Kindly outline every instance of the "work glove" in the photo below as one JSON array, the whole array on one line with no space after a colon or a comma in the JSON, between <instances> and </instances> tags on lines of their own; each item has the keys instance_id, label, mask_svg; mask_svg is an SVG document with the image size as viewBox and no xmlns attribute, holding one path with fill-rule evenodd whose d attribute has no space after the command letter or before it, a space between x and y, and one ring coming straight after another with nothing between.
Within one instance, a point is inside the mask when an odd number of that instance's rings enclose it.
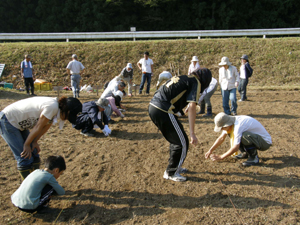
<instances>
[{"instance_id":1,"label":"work glove","mask_svg":"<svg viewBox=\"0 0 300 225\"><path fill-rule=\"evenodd\" d=\"M111 128L110 130L107 124L106 126L105 124L104 129L108 134L111 134Z\"/></svg>"},{"instance_id":2,"label":"work glove","mask_svg":"<svg viewBox=\"0 0 300 225\"><path fill-rule=\"evenodd\" d=\"M102 129L103 134L106 136L108 136L109 135L105 129L106 128Z\"/></svg>"}]
</instances>

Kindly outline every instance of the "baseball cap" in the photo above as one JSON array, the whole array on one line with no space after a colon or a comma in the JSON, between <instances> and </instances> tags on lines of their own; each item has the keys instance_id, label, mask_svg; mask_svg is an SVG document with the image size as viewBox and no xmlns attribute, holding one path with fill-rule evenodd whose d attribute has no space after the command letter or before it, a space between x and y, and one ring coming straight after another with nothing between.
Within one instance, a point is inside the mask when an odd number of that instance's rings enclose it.
<instances>
[{"instance_id":1,"label":"baseball cap","mask_svg":"<svg viewBox=\"0 0 300 225\"><path fill-rule=\"evenodd\" d=\"M233 125L235 121L236 118L233 116L228 115L223 112L220 112L222 113L218 113L215 117L214 120L215 126L214 131L217 132L222 131L220 130L224 127L227 127Z\"/></svg>"},{"instance_id":2,"label":"baseball cap","mask_svg":"<svg viewBox=\"0 0 300 225\"><path fill-rule=\"evenodd\" d=\"M31 56L29 55L25 55L25 58L31 58Z\"/></svg>"},{"instance_id":3,"label":"baseball cap","mask_svg":"<svg viewBox=\"0 0 300 225\"><path fill-rule=\"evenodd\" d=\"M131 63L127 63L127 66L125 67L130 68L132 69L132 64Z\"/></svg>"},{"instance_id":4,"label":"baseball cap","mask_svg":"<svg viewBox=\"0 0 300 225\"><path fill-rule=\"evenodd\" d=\"M241 59L247 60L248 62L248 56L244 54L245 55L242 55Z\"/></svg>"},{"instance_id":5,"label":"baseball cap","mask_svg":"<svg viewBox=\"0 0 300 225\"><path fill-rule=\"evenodd\" d=\"M109 101L106 99L102 98L97 101L95 101L95 104L100 107L104 109L106 109L107 105L108 107Z\"/></svg>"}]
</instances>

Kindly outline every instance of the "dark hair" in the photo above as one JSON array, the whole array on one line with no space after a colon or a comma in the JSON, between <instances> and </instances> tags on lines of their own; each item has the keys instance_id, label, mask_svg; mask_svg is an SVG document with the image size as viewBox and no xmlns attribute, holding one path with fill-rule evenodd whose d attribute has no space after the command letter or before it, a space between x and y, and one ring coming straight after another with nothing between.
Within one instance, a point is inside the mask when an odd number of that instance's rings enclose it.
<instances>
[{"instance_id":1,"label":"dark hair","mask_svg":"<svg viewBox=\"0 0 300 225\"><path fill-rule=\"evenodd\" d=\"M61 156L50 156L46 159L45 164L45 168L52 170L56 168L58 168L60 172L61 171L66 170L66 166L64 158Z\"/></svg>"},{"instance_id":2,"label":"dark hair","mask_svg":"<svg viewBox=\"0 0 300 225\"><path fill-rule=\"evenodd\" d=\"M67 99L67 105L69 112L68 119L70 123L75 124L76 122L77 115L82 112L82 106L81 102L76 98L70 97Z\"/></svg>"},{"instance_id":3,"label":"dark hair","mask_svg":"<svg viewBox=\"0 0 300 225\"><path fill-rule=\"evenodd\" d=\"M149 52L147 51L145 51L144 54L149 56Z\"/></svg>"},{"instance_id":4,"label":"dark hair","mask_svg":"<svg viewBox=\"0 0 300 225\"><path fill-rule=\"evenodd\" d=\"M119 106L120 108L121 97L117 95L117 96L112 95L114 96L112 97L114 97L116 106Z\"/></svg>"},{"instance_id":5,"label":"dark hair","mask_svg":"<svg viewBox=\"0 0 300 225\"><path fill-rule=\"evenodd\" d=\"M61 112L64 116L64 118L68 118L69 112L69 110L67 104L67 97L63 96L58 100L59 106L59 108Z\"/></svg>"},{"instance_id":6,"label":"dark hair","mask_svg":"<svg viewBox=\"0 0 300 225\"><path fill-rule=\"evenodd\" d=\"M122 87L125 87L127 85L122 81L118 84Z\"/></svg>"},{"instance_id":7,"label":"dark hair","mask_svg":"<svg viewBox=\"0 0 300 225\"><path fill-rule=\"evenodd\" d=\"M192 75L195 75L200 82L201 84L201 89L200 93L204 93L203 92L209 85L212 79L212 75L210 70L206 68L201 68L197 70L192 72Z\"/></svg>"}]
</instances>

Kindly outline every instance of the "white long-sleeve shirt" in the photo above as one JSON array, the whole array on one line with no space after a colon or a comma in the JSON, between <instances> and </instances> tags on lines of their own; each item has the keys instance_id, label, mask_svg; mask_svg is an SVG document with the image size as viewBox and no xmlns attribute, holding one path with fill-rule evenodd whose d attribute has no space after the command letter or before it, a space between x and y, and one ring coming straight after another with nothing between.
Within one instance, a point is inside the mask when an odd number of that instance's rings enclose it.
<instances>
[{"instance_id":1,"label":"white long-sleeve shirt","mask_svg":"<svg viewBox=\"0 0 300 225\"><path fill-rule=\"evenodd\" d=\"M231 65L230 65L228 69L227 70L223 67L222 66L219 70L219 82L222 90L230 90L236 88L235 83L238 82L239 82L239 74L236 67Z\"/></svg>"}]
</instances>

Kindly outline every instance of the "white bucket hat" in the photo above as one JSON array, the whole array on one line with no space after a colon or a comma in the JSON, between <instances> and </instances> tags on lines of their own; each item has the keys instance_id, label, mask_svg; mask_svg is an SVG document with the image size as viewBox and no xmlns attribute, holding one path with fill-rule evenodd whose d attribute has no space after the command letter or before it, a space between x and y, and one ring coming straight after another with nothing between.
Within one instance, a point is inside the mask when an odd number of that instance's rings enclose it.
<instances>
[{"instance_id":1,"label":"white bucket hat","mask_svg":"<svg viewBox=\"0 0 300 225\"><path fill-rule=\"evenodd\" d=\"M235 121L235 117L233 116L228 115L223 112L220 112L222 113L218 113L215 117L214 120L215 126L214 131L217 132L222 131L220 130L224 127L227 127L233 125Z\"/></svg>"},{"instance_id":2,"label":"white bucket hat","mask_svg":"<svg viewBox=\"0 0 300 225\"><path fill-rule=\"evenodd\" d=\"M118 90L114 92L114 94L113 92L114 96L119 96L121 99L122 100L123 95L124 95L122 91Z\"/></svg>"},{"instance_id":3,"label":"white bucket hat","mask_svg":"<svg viewBox=\"0 0 300 225\"><path fill-rule=\"evenodd\" d=\"M228 57L222 57L221 62L218 64L221 66L226 65L230 66L228 65L231 65L231 62L230 62Z\"/></svg>"},{"instance_id":4,"label":"white bucket hat","mask_svg":"<svg viewBox=\"0 0 300 225\"><path fill-rule=\"evenodd\" d=\"M191 62L196 61L198 62L199 61L197 56L193 56Z\"/></svg>"}]
</instances>

